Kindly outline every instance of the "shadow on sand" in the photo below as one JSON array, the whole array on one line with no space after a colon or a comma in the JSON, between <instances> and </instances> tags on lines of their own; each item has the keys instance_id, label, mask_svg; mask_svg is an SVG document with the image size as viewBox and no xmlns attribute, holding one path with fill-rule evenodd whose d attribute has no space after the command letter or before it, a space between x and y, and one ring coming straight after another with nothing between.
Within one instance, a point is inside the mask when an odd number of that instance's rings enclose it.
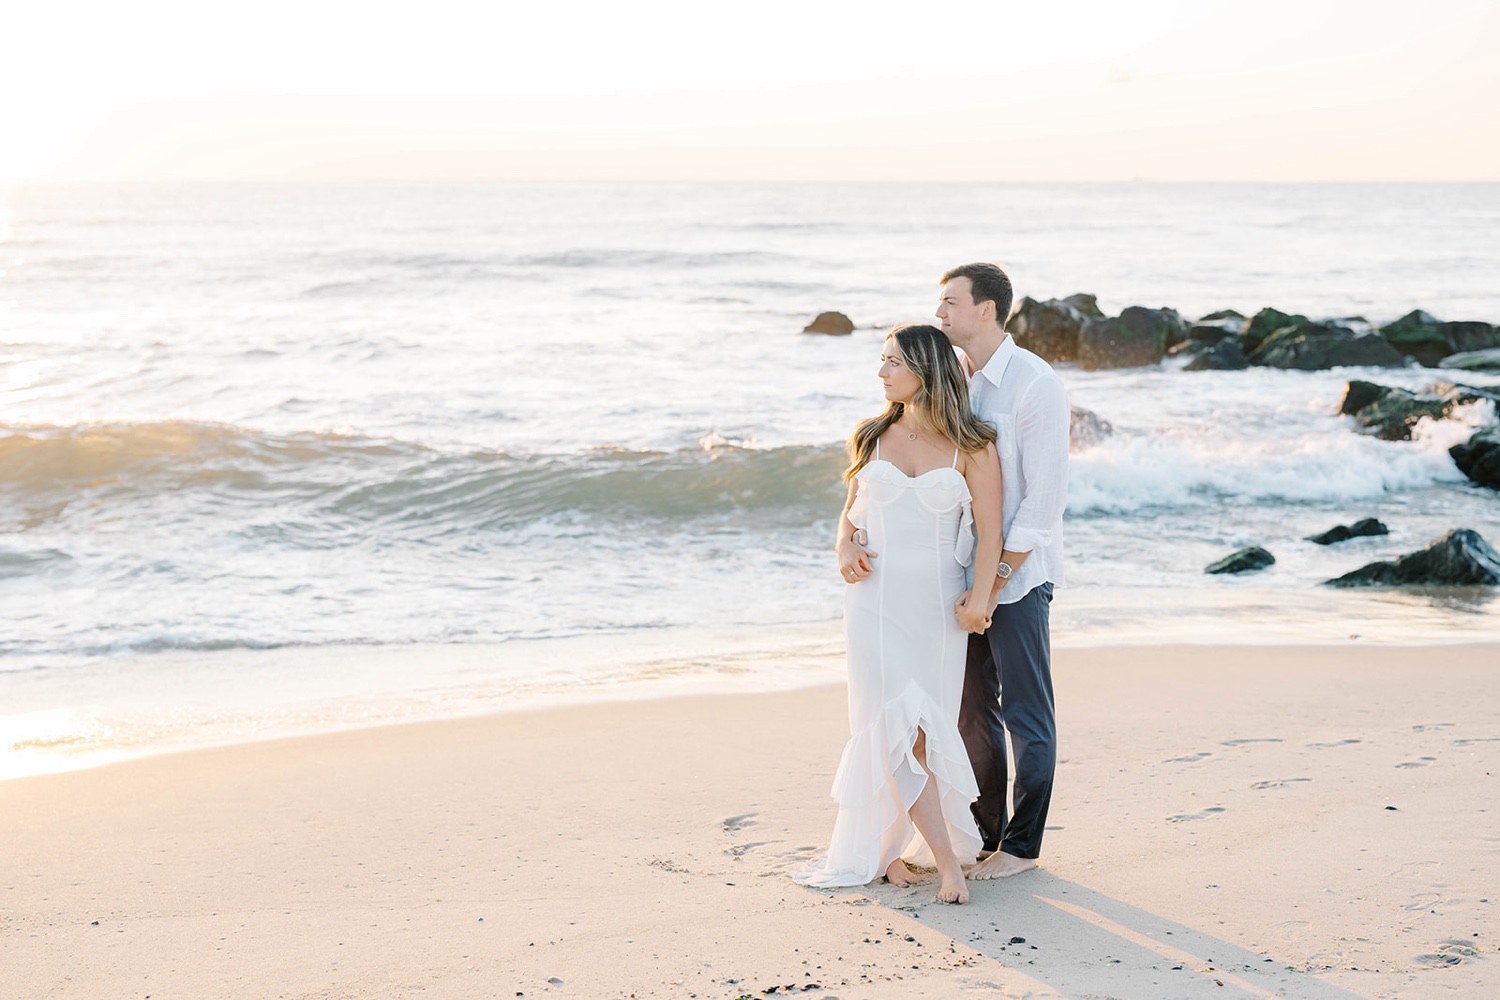
<instances>
[{"instance_id":1,"label":"shadow on sand","mask_svg":"<svg viewBox=\"0 0 1500 1000\"><path fill-rule=\"evenodd\" d=\"M931 902L931 886L921 885L905 891L882 885L876 895L880 902L1027 976L1067 998L1151 998L1157 1000L1211 996L1219 999L1282 997L1306 1000L1359 1000L1357 995L1291 968L1273 956L1253 953L1210 935L1040 870L1007 879L971 884L971 904L958 909ZM984 931L973 930L982 921Z\"/></svg>"}]
</instances>

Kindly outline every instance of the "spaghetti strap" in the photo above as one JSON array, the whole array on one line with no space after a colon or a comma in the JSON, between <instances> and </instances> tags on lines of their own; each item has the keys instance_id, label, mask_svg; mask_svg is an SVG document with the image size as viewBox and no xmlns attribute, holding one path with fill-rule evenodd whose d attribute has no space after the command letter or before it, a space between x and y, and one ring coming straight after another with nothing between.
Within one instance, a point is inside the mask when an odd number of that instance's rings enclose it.
<instances>
[{"instance_id":1,"label":"spaghetti strap","mask_svg":"<svg viewBox=\"0 0 1500 1000\"><path fill-rule=\"evenodd\" d=\"M878 437L875 443L874 456L874 460L880 460L880 442Z\"/></svg>"},{"instance_id":2,"label":"spaghetti strap","mask_svg":"<svg viewBox=\"0 0 1500 1000\"><path fill-rule=\"evenodd\" d=\"M954 457L952 461L951 467L956 469L957 463L959 458L960 450L957 448L955 448Z\"/></svg>"}]
</instances>

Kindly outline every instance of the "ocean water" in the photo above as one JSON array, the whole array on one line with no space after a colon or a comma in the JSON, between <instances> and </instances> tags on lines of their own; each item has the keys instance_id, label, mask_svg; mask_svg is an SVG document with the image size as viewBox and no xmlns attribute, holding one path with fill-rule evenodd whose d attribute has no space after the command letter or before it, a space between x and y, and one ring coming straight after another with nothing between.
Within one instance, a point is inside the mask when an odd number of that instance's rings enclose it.
<instances>
[{"instance_id":1,"label":"ocean water","mask_svg":"<svg viewBox=\"0 0 1500 1000\"><path fill-rule=\"evenodd\" d=\"M1110 313L1132 304L1175 306L1190 318L1220 308L1285 310L1386 322L1415 307L1447 319L1500 319L1500 185L207 185L33 186L0 191L0 757L57 762L252 735L484 710L533 700L700 687L767 687L837 676L841 585L830 557L845 433L881 404L875 368L884 329L930 318L942 269L968 259L1002 260L1023 295L1093 292ZM1416 388L1443 376L1431 370L1187 373L1172 359L1158 367L1090 373L1059 366L1073 402L1113 423L1115 434L1072 456L1067 528L1070 584L1053 605L1057 644L1362 640L1421 643L1500 638L1500 603L1488 591L1330 591L1320 581L1468 526L1500 546L1500 497L1465 483L1446 450L1496 414L1479 403L1399 444L1357 435L1336 406L1350 376ZM1204 576L1205 564L1246 543L1269 547L1277 565L1245 579ZM1321 548L1302 537L1363 516L1380 516L1392 535ZM849 338L802 335L799 329L822 309L842 309L860 326Z\"/></svg>"}]
</instances>

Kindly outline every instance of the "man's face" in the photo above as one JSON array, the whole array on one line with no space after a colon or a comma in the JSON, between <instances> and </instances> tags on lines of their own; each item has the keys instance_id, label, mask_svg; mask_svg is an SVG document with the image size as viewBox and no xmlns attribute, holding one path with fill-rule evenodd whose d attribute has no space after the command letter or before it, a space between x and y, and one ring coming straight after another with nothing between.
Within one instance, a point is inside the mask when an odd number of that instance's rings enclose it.
<instances>
[{"instance_id":1,"label":"man's face","mask_svg":"<svg viewBox=\"0 0 1500 1000\"><path fill-rule=\"evenodd\" d=\"M942 286L939 305L935 314L940 321L942 331L952 342L961 347L977 335L988 320L985 314L986 309L993 309L993 303L987 302L976 305L972 296L971 279L959 275Z\"/></svg>"}]
</instances>

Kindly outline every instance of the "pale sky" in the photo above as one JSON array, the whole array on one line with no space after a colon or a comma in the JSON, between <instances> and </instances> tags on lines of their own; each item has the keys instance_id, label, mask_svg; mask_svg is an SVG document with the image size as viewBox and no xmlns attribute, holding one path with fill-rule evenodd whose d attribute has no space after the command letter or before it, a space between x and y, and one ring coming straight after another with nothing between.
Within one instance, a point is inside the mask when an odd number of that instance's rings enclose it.
<instances>
[{"instance_id":1,"label":"pale sky","mask_svg":"<svg viewBox=\"0 0 1500 1000\"><path fill-rule=\"evenodd\" d=\"M237 5L140 0L130 3L8 3L0 41L0 180L247 178L336 179L877 180L1500 180L1500 3L1495 0L1145 0L954 3L932 5L771 0L733 5L674 0L468 3L265 2Z\"/></svg>"}]
</instances>

